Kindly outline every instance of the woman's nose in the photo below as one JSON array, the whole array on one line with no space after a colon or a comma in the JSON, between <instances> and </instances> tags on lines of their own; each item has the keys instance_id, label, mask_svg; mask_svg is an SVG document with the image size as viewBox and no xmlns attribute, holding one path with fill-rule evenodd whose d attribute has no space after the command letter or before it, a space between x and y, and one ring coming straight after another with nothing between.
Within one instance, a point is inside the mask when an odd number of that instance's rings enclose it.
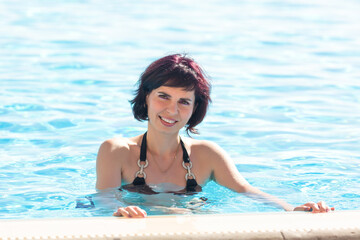
<instances>
[{"instance_id":1,"label":"woman's nose","mask_svg":"<svg viewBox=\"0 0 360 240\"><path fill-rule=\"evenodd\" d=\"M170 102L167 107L167 111L171 114L177 114L178 110L178 106L176 102Z\"/></svg>"}]
</instances>

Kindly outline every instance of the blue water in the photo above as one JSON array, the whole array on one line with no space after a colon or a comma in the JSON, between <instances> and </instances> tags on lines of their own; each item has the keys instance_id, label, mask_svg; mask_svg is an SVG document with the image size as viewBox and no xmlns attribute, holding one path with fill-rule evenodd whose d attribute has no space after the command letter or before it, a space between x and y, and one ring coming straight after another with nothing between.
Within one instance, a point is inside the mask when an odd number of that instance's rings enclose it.
<instances>
[{"instance_id":1,"label":"blue water","mask_svg":"<svg viewBox=\"0 0 360 240\"><path fill-rule=\"evenodd\" d=\"M252 200L211 183L197 196L180 199L165 194L161 200L112 191L95 192L95 161L98 148L103 140L116 136L130 137L146 131L146 123L137 122L133 118L128 100L132 98L134 86L140 74L151 61L170 53L187 52L201 64L212 78L213 88L212 95L213 101L206 119L199 127L201 134L195 138L215 141L228 152L245 178L256 187L284 199L294 205L310 201L324 200L339 210L360 209L360 203L360 14L360 2L355 0L343 1L249 1L226 0L166 2L153 0L145 1L76 0L52 1L35 0L29 1L0 1L1 22L0 27L0 218L21 218L109 216L116 207L129 202L143 203L149 214L210 213L280 211L271 206ZM86 196L92 196L97 208L76 209L76 200L88 204ZM209 198L206 204L198 202L199 197Z\"/></svg>"}]
</instances>

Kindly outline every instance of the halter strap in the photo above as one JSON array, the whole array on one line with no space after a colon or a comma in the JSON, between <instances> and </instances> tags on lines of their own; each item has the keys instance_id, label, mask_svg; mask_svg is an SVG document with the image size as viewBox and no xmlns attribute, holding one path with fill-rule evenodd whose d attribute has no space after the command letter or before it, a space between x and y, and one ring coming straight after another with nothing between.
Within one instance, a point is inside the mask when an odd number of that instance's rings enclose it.
<instances>
[{"instance_id":1,"label":"halter strap","mask_svg":"<svg viewBox=\"0 0 360 240\"><path fill-rule=\"evenodd\" d=\"M180 142L183 152L183 162L188 163L190 162L190 159L187 152L183 142L180 137Z\"/></svg>"},{"instance_id":2,"label":"halter strap","mask_svg":"<svg viewBox=\"0 0 360 240\"><path fill-rule=\"evenodd\" d=\"M141 146L140 157L140 161L146 161L147 144L146 135L147 137L147 132L145 132L143 136Z\"/></svg>"},{"instance_id":3,"label":"halter strap","mask_svg":"<svg viewBox=\"0 0 360 240\"><path fill-rule=\"evenodd\" d=\"M147 148L147 142L146 138L147 136L147 132L145 132L142 139L140 154L140 158L138 161L138 166L140 167L140 171L137 171L135 175L136 175L134 181L133 180L133 185L137 185L137 186L147 184L145 183L146 173L144 172L144 168L146 168L148 164L148 162L146 158ZM180 137L180 142L183 152L183 164L182 162L183 167L187 170L187 172L185 176L186 182L186 191L189 192L193 192L197 190L195 189L198 185L195 179L195 175L191 172L192 164L184 144Z\"/></svg>"}]
</instances>

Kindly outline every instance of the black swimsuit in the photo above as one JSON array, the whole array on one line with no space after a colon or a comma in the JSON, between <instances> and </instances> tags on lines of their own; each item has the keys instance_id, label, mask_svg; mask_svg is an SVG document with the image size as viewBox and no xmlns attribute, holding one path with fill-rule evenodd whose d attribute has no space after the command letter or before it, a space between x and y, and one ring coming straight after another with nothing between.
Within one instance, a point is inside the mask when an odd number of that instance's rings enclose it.
<instances>
[{"instance_id":1,"label":"black swimsuit","mask_svg":"<svg viewBox=\"0 0 360 240\"><path fill-rule=\"evenodd\" d=\"M160 192L156 192L149 187L145 182L146 174L143 169L148 166L148 162L146 158L147 148L146 139L147 133L144 133L141 145L140 158L138 161L138 165L140 168L140 170L136 172L134 181L130 184L122 186L122 190L123 189L133 192L137 192L145 194L157 194ZM180 137L180 142L183 152L183 161L182 165L186 170L187 172L185 176L186 182L186 187L182 190L174 192L174 190L166 193L183 194L193 194L202 190L201 186L196 183L195 176L191 171L192 165L186 149L183 142Z\"/></svg>"}]
</instances>

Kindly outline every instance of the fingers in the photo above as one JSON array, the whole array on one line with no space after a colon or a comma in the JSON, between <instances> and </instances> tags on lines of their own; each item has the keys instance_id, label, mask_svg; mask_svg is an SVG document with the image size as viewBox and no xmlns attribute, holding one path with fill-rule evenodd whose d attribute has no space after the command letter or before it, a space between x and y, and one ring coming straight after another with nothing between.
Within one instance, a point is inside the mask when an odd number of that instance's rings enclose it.
<instances>
[{"instance_id":1,"label":"fingers","mask_svg":"<svg viewBox=\"0 0 360 240\"><path fill-rule=\"evenodd\" d=\"M306 203L300 206L295 208L294 211L303 211L312 212L316 213L314 212L319 212L320 210L316 203L312 202L307 202L309 203Z\"/></svg>"},{"instance_id":2,"label":"fingers","mask_svg":"<svg viewBox=\"0 0 360 240\"><path fill-rule=\"evenodd\" d=\"M313 213L317 213L321 212L320 206L316 203L311 202L313 203L311 203L311 207L310 211Z\"/></svg>"},{"instance_id":3,"label":"fingers","mask_svg":"<svg viewBox=\"0 0 360 240\"><path fill-rule=\"evenodd\" d=\"M309 202L305 204L298 207L294 208L294 211L306 211L314 213L321 213L333 211L336 209L334 207L330 207L323 201L321 201L317 203L311 202Z\"/></svg>"},{"instance_id":4,"label":"fingers","mask_svg":"<svg viewBox=\"0 0 360 240\"><path fill-rule=\"evenodd\" d=\"M320 209L320 212L327 212L331 211L331 208L328 206L327 205L324 201L320 201L319 203L318 201L318 205Z\"/></svg>"},{"instance_id":5,"label":"fingers","mask_svg":"<svg viewBox=\"0 0 360 240\"><path fill-rule=\"evenodd\" d=\"M313 211L313 207L317 204L313 202L309 202L307 203L306 203L300 206L296 207L295 207L293 211Z\"/></svg>"},{"instance_id":6,"label":"fingers","mask_svg":"<svg viewBox=\"0 0 360 240\"><path fill-rule=\"evenodd\" d=\"M129 207L119 208L118 208L116 212L114 212L113 216L117 216L118 217L122 216L128 218L143 218L147 216L147 212L142 209L136 206L127 206Z\"/></svg>"}]
</instances>

